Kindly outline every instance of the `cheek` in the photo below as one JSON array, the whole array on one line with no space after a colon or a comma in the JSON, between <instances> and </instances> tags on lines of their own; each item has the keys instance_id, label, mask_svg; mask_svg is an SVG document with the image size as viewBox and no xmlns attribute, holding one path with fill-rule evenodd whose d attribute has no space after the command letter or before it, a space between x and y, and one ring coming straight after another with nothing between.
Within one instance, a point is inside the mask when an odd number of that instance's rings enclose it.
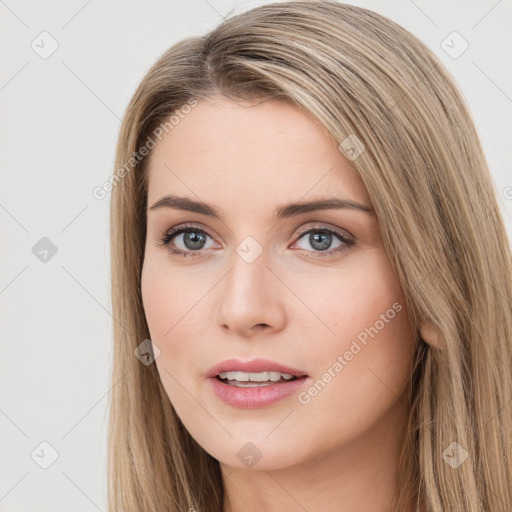
<instances>
[{"instance_id":1,"label":"cheek","mask_svg":"<svg viewBox=\"0 0 512 512\"><path fill-rule=\"evenodd\" d=\"M315 358L318 362L314 366L315 373L314 389L302 396L302 403L308 403L307 408L334 429L342 427L347 422L353 425L367 425L375 421L386 412L404 391L411 372L411 361L414 345L402 289L385 254L376 254L356 267L351 267L351 272L339 277L338 281L330 282L327 297L323 298L325 306L323 310L324 320L336 333L322 339L315 347ZM333 411L333 404L345 411L343 418Z\"/></svg>"},{"instance_id":2,"label":"cheek","mask_svg":"<svg viewBox=\"0 0 512 512\"><path fill-rule=\"evenodd\" d=\"M143 266L141 280L141 292L145 315L151 335L152 340L156 342L156 338L161 338L167 330L171 327L174 314L175 296L177 292L177 285L169 286L167 282L166 273L159 272L158 265L154 262L146 259Z\"/></svg>"},{"instance_id":3,"label":"cheek","mask_svg":"<svg viewBox=\"0 0 512 512\"><path fill-rule=\"evenodd\" d=\"M166 376L161 372L164 368L173 375L183 374L188 380L190 369L197 366L197 353L204 349L204 325L206 317L203 307L205 303L204 297L207 292L216 282L211 275L207 276L195 274L192 270L185 271L170 267L164 256L150 254L144 263L141 279L141 292L145 315L152 341L160 350L160 356L155 361L165 382Z\"/></svg>"},{"instance_id":4,"label":"cheek","mask_svg":"<svg viewBox=\"0 0 512 512\"><path fill-rule=\"evenodd\" d=\"M193 314L192 306L199 301L201 294L200 286L192 286L193 279L184 272L169 267L162 258L149 255L144 262L141 279L141 292L145 315L151 334L156 339L170 338L175 329L184 317ZM191 311L187 314L187 310Z\"/></svg>"},{"instance_id":5,"label":"cheek","mask_svg":"<svg viewBox=\"0 0 512 512\"><path fill-rule=\"evenodd\" d=\"M413 346L412 337L404 298L400 284L392 270L391 264L383 251L369 252L352 265L341 268L326 279L316 280L316 286L303 287L299 292L300 296L307 297L306 302L315 315L308 315L310 320L302 320L303 328L306 321L311 326L301 332L312 333L315 323L318 335L305 335L303 352L310 362L317 379L329 371L337 376L329 387L333 393L341 388L356 390L355 402L363 395L372 393L379 384L400 393L405 382L409 376ZM324 398L334 399L328 391ZM308 343L307 339L315 339L314 344Z\"/></svg>"},{"instance_id":6,"label":"cheek","mask_svg":"<svg viewBox=\"0 0 512 512\"><path fill-rule=\"evenodd\" d=\"M184 273L169 271L168 265L150 256L144 262L141 279L141 292L145 315L149 330L150 338L160 351L155 361L164 388L171 402L177 411L182 411L193 405L189 400L189 395L183 392L183 385L192 392L190 368L194 367L194 348L198 338L193 331L194 326L200 322L201 315L198 302L201 295L198 289L190 286L190 279L184 279Z\"/></svg>"},{"instance_id":7,"label":"cheek","mask_svg":"<svg viewBox=\"0 0 512 512\"><path fill-rule=\"evenodd\" d=\"M336 339L342 344L355 338L378 321L378 327L382 325L381 315L385 315L385 320L392 319L385 325L398 324L394 319L405 317L403 313L397 315L397 309L405 310L405 303L400 284L385 253L380 250L375 250L359 256L336 269L329 269L329 272L319 272L306 279L295 279L294 290L304 301L311 313L302 316L302 323L306 322L316 325L319 334L317 338L327 346L332 345Z\"/></svg>"}]
</instances>

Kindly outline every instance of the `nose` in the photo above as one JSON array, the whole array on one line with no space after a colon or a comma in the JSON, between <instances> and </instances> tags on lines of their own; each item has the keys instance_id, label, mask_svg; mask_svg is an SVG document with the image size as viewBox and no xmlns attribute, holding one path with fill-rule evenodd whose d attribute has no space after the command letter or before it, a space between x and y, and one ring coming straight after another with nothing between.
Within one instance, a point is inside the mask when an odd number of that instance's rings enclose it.
<instances>
[{"instance_id":1,"label":"nose","mask_svg":"<svg viewBox=\"0 0 512 512\"><path fill-rule=\"evenodd\" d=\"M268 259L264 250L254 261L249 262L235 252L231 269L222 281L222 285L218 291L219 303L217 314L217 324L226 332L230 331L241 337L250 338L263 333L269 334L280 331L285 323L285 312L283 304L286 292L286 288L268 267Z\"/></svg>"}]
</instances>

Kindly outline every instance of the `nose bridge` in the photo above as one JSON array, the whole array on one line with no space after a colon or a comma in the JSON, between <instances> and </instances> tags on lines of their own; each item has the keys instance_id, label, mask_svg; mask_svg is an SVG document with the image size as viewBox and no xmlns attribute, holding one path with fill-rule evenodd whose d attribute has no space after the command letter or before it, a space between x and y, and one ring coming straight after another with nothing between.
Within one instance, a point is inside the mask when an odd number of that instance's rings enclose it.
<instances>
[{"instance_id":1,"label":"nose bridge","mask_svg":"<svg viewBox=\"0 0 512 512\"><path fill-rule=\"evenodd\" d=\"M248 300L246 294L250 297L261 293L265 294L264 285L264 275L267 271L266 266L268 262L268 253L260 243L252 236L248 236L242 240L236 248L232 261L232 269L229 281L230 287L236 296L240 295L240 299Z\"/></svg>"}]
</instances>

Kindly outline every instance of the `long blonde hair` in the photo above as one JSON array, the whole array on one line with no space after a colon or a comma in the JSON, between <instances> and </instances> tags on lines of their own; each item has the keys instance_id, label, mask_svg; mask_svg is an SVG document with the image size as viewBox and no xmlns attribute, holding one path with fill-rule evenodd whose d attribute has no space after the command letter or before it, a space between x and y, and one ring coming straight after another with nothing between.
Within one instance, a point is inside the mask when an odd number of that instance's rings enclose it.
<instances>
[{"instance_id":1,"label":"long blonde hair","mask_svg":"<svg viewBox=\"0 0 512 512\"><path fill-rule=\"evenodd\" d=\"M222 511L223 489L219 464L194 441L176 415L163 388L155 364L142 365L133 352L149 335L141 298L140 282L146 232L147 158L140 158L140 150L182 106L219 94L235 99L280 97L313 115L340 144L349 137L364 144L364 150L352 163L365 184L376 212L385 247L402 286L414 333L424 322L438 331L441 347L430 345L418 335L409 393L411 413L400 466L400 504L435 512L506 512L512 504L512 314L512 269L511 252L489 171L469 112L451 76L423 43L391 20L363 8L322 0L268 4L229 18L205 36L185 39L166 51L143 78L125 112L116 154L116 174L111 197L111 246L114 355L109 434L109 511L118 512ZM444 453L454 443L469 455L456 469L446 462Z\"/></svg>"}]
</instances>

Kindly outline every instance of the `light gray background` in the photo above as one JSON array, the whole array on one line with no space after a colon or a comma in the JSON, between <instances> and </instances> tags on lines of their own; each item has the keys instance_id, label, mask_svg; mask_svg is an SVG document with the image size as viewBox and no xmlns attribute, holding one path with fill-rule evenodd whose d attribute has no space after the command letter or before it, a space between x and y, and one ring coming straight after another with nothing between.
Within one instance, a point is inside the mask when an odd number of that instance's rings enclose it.
<instances>
[{"instance_id":1,"label":"light gray background","mask_svg":"<svg viewBox=\"0 0 512 512\"><path fill-rule=\"evenodd\" d=\"M32 1L0 0L0 133L1 155L0 221L1 231L0 291L1 338L0 387L0 512L89 511L106 510L106 483L105 472L107 409L110 389L111 339L112 319L110 313L109 280L108 199L95 200L91 189L104 183L114 169L114 149L123 112L140 79L163 51L185 36L201 34L217 25L232 9L236 13L264 3L223 0L158 1ZM508 232L512 234L512 188L510 127L512 116L511 17L512 7L510 0L459 2L407 0L385 1L350 2L370 8L397 21L429 45L455 76L472 110L493 175ZM440 45L455 30L470 44L468 50L454 60ZM58 252L43 263L31 251L42 237L50 238ZM43 60L30 44L50 49L50 39L40 40L45 30L58 42L58 50ZM47 470L38 465L51 462L52 450L40 442L48 442L59 456ZM444 43L460 49L460 40Z\"/></svg>"}]
</instances>

